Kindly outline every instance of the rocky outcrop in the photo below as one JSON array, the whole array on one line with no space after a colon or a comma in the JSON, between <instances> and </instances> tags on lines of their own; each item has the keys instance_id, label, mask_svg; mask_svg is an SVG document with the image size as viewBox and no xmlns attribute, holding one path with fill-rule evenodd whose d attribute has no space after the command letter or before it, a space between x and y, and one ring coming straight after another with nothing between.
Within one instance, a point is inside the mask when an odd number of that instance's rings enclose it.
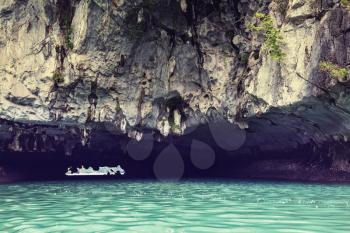
<instances>
[{"instance_id":1,"label":"rocky outcrop","mask_svg":"<svg viewBox=\"0 0 350 233\"><path fill-rule=\"evenodd\" d=\"M125 120L129 129L138 126L154 128L164 132L177 131L171 128L174 113L182 115L176 128L184 128L186 116L194 115L192 121L197 118L205 118L209 109L214 109L222 114L236 115L238 106L245 102L238 96L242 90L242 80L246 67L240 56L251 51L250 45L238 46L232 44L232 37L244 33L244 19L259 9L257 3L242 3L199 1L154 1L77 1L60 0L58 1L7 1L2 6L1 15L2 45L1 76L3 85L1 91L1 118L11 120L68 121L81 123L110 121L120 125L120 121ZM178 96L189 106L184 109L169 109L166 102L174 96Z\"/></svg>"},{"instance_id":2,"label":"rocky outcrop","mask_svg":"<svg viewBox=\"0 0 350 233\"><path fill-rule=\"evenodd\" d=\"M334 78L328 76L320 72L319 65L321 61L326 60L332 61L343 66L349 66L349 10L341 7L333 1L289 1L289 5L282 16L280 12L277 4L271 3L270 7L271 11L276 17L276 24L280 26L283 39L283 49L287 55L280 63L264 57L256 78L253 78L253 84L248 87L249 92L265 100L269 105L280 106L293 103L301 99L306 96L316 96L322 93L337 82Z\"/></svg>"},{"instance_id":3,"label":"rocky outcrop","mask_svg":"<svg viewBox=\"0 0 350 233\"><path fill-rule=\"evenodd\" d=\"M300 148L311 148L318 161L327 161L327 167L349 172L348 164L349 158L345 153L348 137L348 88L346 83L349 76L339 80L319 70L320 61L330 61L343 67L350 67L350 11L341 5L340 1L315 0L311 1L297 0L236 1L226 0L107 0L7 0L0 3L0 112L1 124L0 149L3 153L22 152L58 153L69 157L75 154L115 151L126 154L125 145L130 137L141 141L146 132L153 132L156 141L166 141L176 135L187 135L179 138L188 139L187 131L199 125L210 125L214 122L227 121L235 124L249 136L240 150L251 156L274 154L300 153ZM251 29L249 25L257 23L256 12L264 12L270 14L275 28L280 31L282 39L281 49L286 56L278 61L271 58L264 48L264 35ZM215 148L215 138L206 142ZM210 131L199 131L206 134Z\"/></svg>"}]
</instances>

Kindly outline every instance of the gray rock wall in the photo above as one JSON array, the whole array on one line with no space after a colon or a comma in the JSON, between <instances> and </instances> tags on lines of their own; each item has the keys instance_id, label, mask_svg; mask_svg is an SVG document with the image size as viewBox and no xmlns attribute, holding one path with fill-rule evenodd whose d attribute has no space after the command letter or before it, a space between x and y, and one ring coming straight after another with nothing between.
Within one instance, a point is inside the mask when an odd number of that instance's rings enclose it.
<instances>
[{"instance_id":1,"label":"gray rock wall","mask_svg":"<svg viewBox=\"0 0 350 233\"><path fill-rule=\"evenodd\" d=\"M82 124L89 122L109 122L129 132L138 127L157 129L164 135L171 133L181 134L187 126L224 118L248 128L243 118L266 112L271 107L288 105L301 101L304 97L321 95L338 81L319 71L319 61L328 60L348 67L350 52L349 34L350 23L348 10L340 6L339 1L276 0L272 1L192 0L104 0L5 0L0 3L0 117L7 120L20 121L64 122ZM269 12L283 37L283 51L287 56L280 62L273 61L262 49L263 39L261 35L248 29L248 25L254 22L255 12Z\"/></svg>"}]
</instances>

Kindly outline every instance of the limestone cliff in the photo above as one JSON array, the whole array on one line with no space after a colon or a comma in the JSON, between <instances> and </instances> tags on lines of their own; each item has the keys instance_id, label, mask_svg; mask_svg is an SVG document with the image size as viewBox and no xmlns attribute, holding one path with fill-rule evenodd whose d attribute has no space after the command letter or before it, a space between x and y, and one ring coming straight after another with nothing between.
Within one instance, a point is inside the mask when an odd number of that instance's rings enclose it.
<instances>
[{"instance_id":1,"label":"limestone cliff","mask_svg":"<svg viewBox=\"0 0 350 233\"><path fill-rule=\"evenodd\" d=\"M340 67L350 68L350 10L338 0L130 0L3 0L0 4L0 114L2 121L1 151L45 151L46 147L53 149L42 138L52 137L52 143L64 149L63 154L70 155L76 146L92 148L92 126L103 125L109 131L114 130L140 140L144 132L150 130L164 136L184 134L189 127L225 120L236 124L250 136L242 150L248 149L248 154L267 153L282 153L306 147L312 148L314 154L331 156L329 167L350 172L349 158L337 150L345 150L350 132L350 96L347 82L349 74L338 80L320 69L321 61L329 61ZM264 48L264 36L249 26L257 23L256 12L270 15L275 28L280 31L281 49L285 55L281 60L273 59ZM46 129L55 126L66 127L63 132L73 132L69 138L58 139L62 133L48 133ZM30 146L23 132L34 135Z\"/></svg>"}]
</instances>

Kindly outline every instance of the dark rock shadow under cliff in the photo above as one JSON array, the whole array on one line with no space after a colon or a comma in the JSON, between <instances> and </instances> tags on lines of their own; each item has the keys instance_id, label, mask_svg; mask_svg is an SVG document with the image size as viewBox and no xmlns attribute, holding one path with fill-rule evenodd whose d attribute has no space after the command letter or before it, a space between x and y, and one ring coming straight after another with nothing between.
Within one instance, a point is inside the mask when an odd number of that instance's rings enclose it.
<instances>
[{"instance_id":1,"label":"dark rock shadow under cliff","mask_svg":"<svg viewBox=\"0 0 350 233\"><path fill-rule=\"evenodd\" d=\"M295 104L279 108L273 108L261 115L245 119L248 129L241 130L235 125L231 132L225 129L213 132L213 125L217 124L229 128L233 125L227 122L215 122L205 125L201 125L182 136L174 135L164 138L154 131L144 128L144 135L149 135L139 142L133 141L123 134L106 129L106 123L88 123L88 125L76 125L59 122L44 123L40 122L15 122L2 120L0 124L0 166L5 172L2 177L13 175L19 179L37 180L67 179L65 173L68 167L92 167L121 165L126 171L126 175L110 177L114 179L161 179L163 174L165 178L186 179L192 178L221 179L232 179L236 178L255 179L277 179L298 181L333 182L350 182L350 162L348 138L350 134L348 127L350 123L350 100L345 98L343 93L350 91L348 85L344 84L334 87L327 95L316 97L308 97ZM209 166L201 168L201 153L209 162ZM84 142L82 135L86 130L90 131L88 139ZM204 146L193 152L193 144ZM149 146L143 147L143 140L149 140ZM130 156L130 146L135 146L131 153L136 156ZM218 143L218 139L225 141L227 145ZM231 141L235 147L230 148ZM192 156L196 153L197 159Z\"/></svg>"}]
</instances>

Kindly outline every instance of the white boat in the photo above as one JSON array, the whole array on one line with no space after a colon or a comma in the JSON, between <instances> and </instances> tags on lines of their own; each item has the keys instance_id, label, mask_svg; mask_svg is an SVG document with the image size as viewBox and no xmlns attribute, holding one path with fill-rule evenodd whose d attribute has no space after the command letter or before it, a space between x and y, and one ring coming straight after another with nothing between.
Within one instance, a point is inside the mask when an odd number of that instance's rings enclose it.
<instances>
[{"instance_id":1,"label":"white boat","mask_svg":"<svg viewBox=\"0 0 350 233\"><path fill-rule=\"evenodd\" d=\"M72 168L70 167L68 168L66 173L64 174L67 176L101 176L114 175L118 175L118 172L120 175L124 175L125 174L125 170L119 165L116 167L99 167L99 169L97 171L95 170L91 167L87 168L87 169L83 167L79 168L77 168L77 172L72 172Z\"/></svg>"}]
</instances>

